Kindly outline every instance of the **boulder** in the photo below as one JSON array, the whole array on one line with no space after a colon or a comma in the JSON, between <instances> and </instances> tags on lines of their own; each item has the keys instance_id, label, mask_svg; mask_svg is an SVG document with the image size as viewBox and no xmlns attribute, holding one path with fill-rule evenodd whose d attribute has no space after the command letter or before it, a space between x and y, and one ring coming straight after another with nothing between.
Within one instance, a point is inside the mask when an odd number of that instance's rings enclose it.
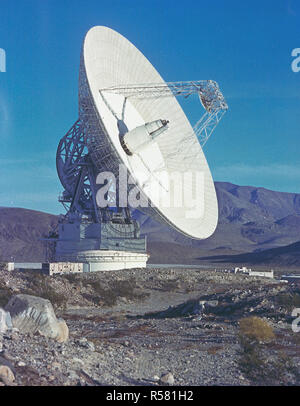
<instances>
[{"instance_id":1,"label":"boulder","mask_svg":"<svg viewBox=\"0 0 300 406\"><path fill-rule=\"evenodd\" d=\"M12 323L10 313L1 308L0 309L0 333L4 333L12 328Z\"/></svg>"},{"instance_id":2,"label":"boulder","mask_svg":"<svg viewBox=\"0 0 300 406\"><path fill-rule=\"evenodd\" d=\"M4 365L0 365L0 379L4 384L8 385L12 383L15 379L15 377L12 371L8 366Z\"/></svg>"},{"instance_id":3,"label":"boulder","mask_svg":"<svg viewBox=\"0 0 300 406\"><path fill-rule=\"evenodd\" d=\"M13 373L14 375L15 373L16 372L11 359L8 359L6 356L8 355L4 352L2 352L0 356L0 367L3 366L7 366ZM4 356L1 355L3 354Z\"/></svg>"},{"instance_id":4,"label":"boulder","mask_svg":"<svg viewBox=\"0 0 300 406\"><path fill-rule=\"evenodd\" d=\"M69 331L68 327L66 323L63 319L59 318L58 321L58 327L60 332L59 335L56 340L60 343L66 342L68 340L69 336Z\"/></svg>"},{"instance_id":5,"label":"boulder","mask_svg":"<svg viewBox=\"0 0 300 406\"><path fill-rule=\"evenodd\" d=\"M24 294L20 294L12 297L4 309L10 313L12 322L12 326L18 329L21 333L39 333L44 336L52 338L59 342L63 342L67 341L69 333L67 325L63 319L57 319L52 305L50 301L42 298Z\"/></svg>"},{"instance_id":6,"label":"boulder","mask_svg":"<svg viewBox=\"0 0 300 406\"><path fill-rule=\"evenodd\" d=\"M174 381L175 382L173 374L170 372L162 374L161 378L160 379L160 383L163 385L174 385Z\"/></svg>"}]
</instances>

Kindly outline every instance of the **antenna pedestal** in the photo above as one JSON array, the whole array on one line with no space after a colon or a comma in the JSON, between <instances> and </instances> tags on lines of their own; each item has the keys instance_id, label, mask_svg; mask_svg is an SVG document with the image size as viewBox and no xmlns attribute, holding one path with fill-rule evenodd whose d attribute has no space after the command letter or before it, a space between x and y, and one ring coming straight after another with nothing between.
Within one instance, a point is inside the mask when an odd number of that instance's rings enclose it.
<instances>
[{"instance_id":1,"label":"antenna pedestal","mask_svg":"<svg viewBox=\"0 0 300 406\"><path fill-rule=\"evenodd\" d=\"M146 252L146 238L140 236L140 225L132 218L129 210L125 210L98 207L96 201L97 188L95 182L97 171L90 158L87 150L85 137L86 129L81 120L77 120L65 136L60 141L57 152L57 169L61 182L65 188L59 200L67 210L67 214L61 218L58 227L58 237L56 241L55 259L58 261L83 262L85 271L109 270L138 267L145 267L148 259ZM114 201L117 191L112 190L110 198Z\"/></svg>"}]
</instances>

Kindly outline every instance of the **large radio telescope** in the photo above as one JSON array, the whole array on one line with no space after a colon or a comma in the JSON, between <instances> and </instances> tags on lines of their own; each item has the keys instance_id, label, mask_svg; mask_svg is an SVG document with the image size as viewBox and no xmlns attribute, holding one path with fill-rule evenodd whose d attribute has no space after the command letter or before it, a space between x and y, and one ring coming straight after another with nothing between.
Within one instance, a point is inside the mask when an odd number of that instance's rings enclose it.
<instances>
[{"instance_id":1,"label":"large radio telescope","mask_svg":"<svg viewBox=\"0 0 300 406\"><path fill-rule=\"evenodd\" d=\"M81 54L79 80L79 118L59 143L57 154L57 171L64 190L59 199L68 211L59 227L59 236L56 248L56 259L61 260L82 261L89 265L88 270L117 269L124 267L145 266L147 259L145 238L140 236L139 225L131 216L131 208L119 206L120 188L111 186L108 195L116 207L99 207L96 196L99 185L95 182L100 172L111 172L119 181L120 165L126 169L133 182L129 189L137 186L141 196L147 198L149 205L140 209L144 212L169 225L189 237L199 239L208 238L215 230L218 219L218 210L216 194L212 177L202 149L228 107L216 82L209 80L167 83L138 49L124 37L110 28L98 26L89 30L84 40ZM171 187L170 178L173 173L184 175L188 172L202 174L202 214L196 217L187 215L190 210L189 202L167 205L161 204L161 198L174 203L178 200L178 189ZM192 128L176 98L180 96L187 97L198 94L203 112L199 121ZM193 196L199 192L196 182L183 182L183 192Z\"/></svg>"}]
</instances>

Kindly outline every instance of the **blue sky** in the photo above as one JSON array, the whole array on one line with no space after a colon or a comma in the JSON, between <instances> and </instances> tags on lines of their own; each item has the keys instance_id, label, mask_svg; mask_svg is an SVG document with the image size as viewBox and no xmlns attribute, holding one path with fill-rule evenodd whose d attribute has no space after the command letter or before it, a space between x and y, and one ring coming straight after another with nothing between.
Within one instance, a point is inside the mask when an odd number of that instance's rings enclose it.
<instances>
[{"instance_id":1,"label":"blue sky","mask_svg":"<svg viewBox=\"0 0 300 406\"><path fill-rule=\"evenodd\" d=\"M300 192L300 73L294 73L291 68L293 48L300 48L300 2L296 0L257 1L207 0L32 0L0 0L0 47L6 51L6 72L0 74L0 206L13 206L37 209L54 213L64 212L56 198L62 189L56 173L55 158L57 143L77 118L77 87L80 50L85 33L94 25L106 25L118 31L136 45L150 60L166 81L212 79L217 80L229 104L230 109L205 147L206 155L215 180L232 182L237 184L259 186L287 192Z\"/></svg>"}]
</instances>

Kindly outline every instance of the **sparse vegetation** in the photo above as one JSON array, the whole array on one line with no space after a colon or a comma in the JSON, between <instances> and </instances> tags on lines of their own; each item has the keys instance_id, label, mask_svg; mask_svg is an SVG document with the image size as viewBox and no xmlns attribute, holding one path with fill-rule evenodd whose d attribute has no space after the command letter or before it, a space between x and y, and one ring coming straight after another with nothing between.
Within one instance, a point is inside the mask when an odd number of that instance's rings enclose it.
<instances>
[{"instance_id":1,"label":"sparse vegetation","mask_svg":"<svg viewBox=\"0 0 300 406\"><path fill-rule=\"evenodd\" d=\"M180 280L178 279L167 279L169 280L161 281L161 286L162 290L169 292L172 292L178 290L180 287Z\"/></svg>"},{"instance_id":2,"label":"sparse vegetation","mask_svg":"<svg viewBox=\"0 0 300 406\"><path fill-rule=\"evenodd\" d=\"M265 364L265 360L262 355L261 349L259 347L257 343L250 342L248 339L242 338L240 336L241 346L241 350L240 354L239 365L241 370L251 381L258 382L264 378Z\"/></svg>"},{"instance_id":3,"label":"sparse vegetation","mask_svg":"<svg viewBox=\"0 0 300 406\"><path fill-rule=\"evenodd\" d=\"M52 304L55 309L60 308L65 309L67 305L67 299L66 295L58 292L53 288L51 287L49 277L42 274L38 272L32 272L33 275L30 279L30 283L29 287L26 291L22 291L22 293L28 294L44 298L49 300Z\"/></svg>"},{"instance_id":4,"label":"sparse vegetation","mask_svg":"<svg viewBox=\"0 0 300 406\"><path fill-rule=\"evenodd\" d=\"M6 264L8 263L4 262L1 262L0 260L0 270L4 270L6 268Z\"/></svg>"},{"instance_id":5,"label":"sparse vegetation","mask_svg":"<svg viewBox=\"0 0 300 406\"><path fill-rule=\"evenodd\" d=\"M300 307L300 294L298 293L283 293L279 295L277 300L279 305L284 307L289 311L296 307Z\"/></svg>"},{"instance_id":6,"label":"sparse vegetation","mask_svg":"<svg viewBox=\"0 0 300 406\"><path fill-rule=\"evenodd\" d=\"M278 385L283 384L286 380L291 381L291 376L299 380L298 371L291 358L282 350L272 352L272 356L267 350L266 343L268 341L275 340L275 336L272 327L265 321L257 317L248 317L240 320L240 330L239 335L241 347L239 365L241 370L252 383L263 385Z\"/></svg>"},{"instance_id":7,"label":"sparse vegetation","mask_svg":"<svg viewBox=\"0 0 300 406\"><path fill-rule=\"evenodd\" d=\"M118 297L125 297L126 299L133 300L140 300L144 299L150 295L146 292L142 292L138 291L138 288L135 279L132 278L128 280L124 280L116 281L113 285L112 283L111 289L115 291Z\"/></svg>"},{"instance_id":8,"label":"sparse vegetation","mask_svg":"<svg viewBox=\"0 0 300 406\"><path fill-rule=\"evenodd\" d=\"M102 302L104 306L111 306L115 305L117 301L117 297L116 292L115 292L110 289L105 289L98 280L94 282L92 282L88 283L92 286L94 293L94 300L97 305L101 302Z\"/></svg>"},{"instance_id":9,"label":"sparse vegetation","mask_svg":"<svg viewBox=\"0 0 300 406\"><path fill-rule=\"evenodd\" d=\"M245 338L259 342L268 341L272 340L275 336L272 327L265 321L258 317L254 316L252 317L248 317L241 319L239 323L240 327L240 334L242 338Z\"/></svg>"},{"instance_id":10,"label":"sparse vegetation","mask_svg":"<svg viewBox=\"0 0 300 406\"><path fill-rule=\"evenodd\" d=\"M11 296L12 296L12 292L10 288L6 286L2 283L0 281L0 307L4 308L8 302Z\"/></svg>"},{"instance_id":11,"label":"sparse vegetation","mask_svg":"<svg viewBox=\"0 0 300 406\"><path fill-rule=\"evenodd\" d=\"M222 350L224 348L221 346L212 346L210 347L209 347L207 351L209 353L207 354L216 355L217 353L217 352Z\"/></svg>"},{"instance_id":12,"label":"sparse vegetation","mask_svg":"<svg viewBox=\"0 0 300 406\"><path fill-rule=\"evenodd\" d=\"M112 306L116 304L118 298L124 298L128 300L134 300L132 301L142 300L149 296L149 293L139 291L135 280L133 278L128 280L122 280L112 281L105 287L101 284L99 280L93 281L88 280L90 279L82 279L82 284L86 286L90 285L93 291L93 299L96 304L101 304L105 306Z\"/></svg>"},{"instance_id":13,"label":"sparse vegetation","mask_svg":"<svg viewBox=\"0 0 300 406\"><path fill-rule=\"evenodd\" d=\"M113 384L122 384L118 377L122 372L134 379L147 376L149 369L148 362L150 353L152 373L160 373L161 365L174 365L175 374L186 384L206 385L211 383L219 385L298 385L300 381L298 370L300 334L291 332L291 313L282 303L295 304L300 291L293 284L281 284L263 280L255 283L249 278L202 270L178 270L164 269L129 270L48 276L37 271L0 271L0 305L5 306L12 294L25 293L49 299L56 309L55 313L64 319L69 327L71 340L64 345L64 352L56 351L56 344L39 336L25 335L12 332L3 340L10 352L29 366L37 367L46 379L51 372L58 380L48 384L60 384L69 379L72 385L79 381L75 374L73 378L68 377L69 371L76 371L81 367L78 359L82 360L84 370L92 371L100 382L105 381L103 377ZM27 366L16 370L18 385L22 380L22 374L27 372ZM55 360L65 368L52 367L53 349L55 350ZM127 357L134 362L113 362ZM215 278L215 284L206 283L210 278ZM68 301L68 312L61 311ZM148 296L152 296L144 303L139 302ZM94 368L100 361L101 369ZM34 353L27 350L33 347Z\"/></svg>"},{"instance_id":14,"label":"sparse vegetation","mask_svg":"<svg viewBox=\"0 0 300 406\"><path fill-rule=\"evenodd\" d=\"M252 383L262 385L282 385L288 382L291 384L291 377L295 379L295 381L299 380L299 374L297 368L294 364L293 359L291 358L283 351L274 352L271 357L269 354L268 356L263 344L262 344L244 339L241 340L241 349L239 363L240 369Z\"/></svg>"},{"instance_id":15,"label":"sparse vegetation","mask_svg":"<svg viewBox=\"0 0 300 406\"><path fill-rule=\"evenodd\" d=\"M77 274L71 273L70 274L64 275L64 279L65 278L71 283L77 283L79 279L78 278L76 275Z\"/></svg>"},{"instance_id":16,"label":"sparse vegetation","mask_svg":"<svg viewBox=\"0 0 300 406\"><path fill-rule=\"evenodd\" d=\"M54 289L49 286L44 285L41 289L36 295L46 299L47 299L51 302L54 308L59 308L66 309L67 305L67 297L64 295L55 291Z\"/></svg>"},{"instance_id":17,"label":"sparse vegetation","mask_svg":"<svg viewBox=\"0 0 300 406\"><path fill-rule=\"evenodd\" d=\"M269 378L270 379L274 380L282 384L285 380L285 378L287 374L292 375L298 380L299 380L299 375L298 370L294 363L292 358L287 355L284 351L280 351L277 355L277 357L272 361L271 362L271 366L268 370Z\"/></svg>"}]
</instances>

